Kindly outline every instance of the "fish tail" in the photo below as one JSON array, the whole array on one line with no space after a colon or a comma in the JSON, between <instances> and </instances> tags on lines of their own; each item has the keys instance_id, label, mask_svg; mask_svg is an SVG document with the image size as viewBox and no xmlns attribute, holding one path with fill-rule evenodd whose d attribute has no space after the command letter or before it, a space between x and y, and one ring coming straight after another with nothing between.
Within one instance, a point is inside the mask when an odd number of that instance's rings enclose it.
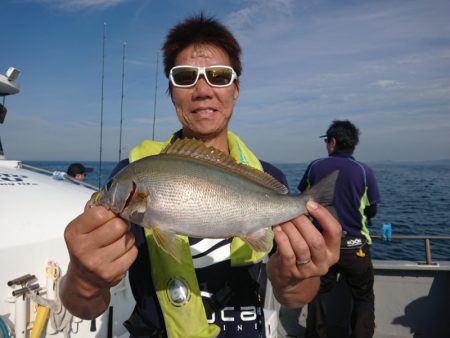
<instances>
[{"instance_id":1,"label":"fish tail","mask_svg":"<svg viewBox=\"0 0 450 338\"><path fill-rule=\"evenodd\" d=\"M335 170L330 174L320 180L317 184L313 185L310 189L306 191L306 194L310 196L310 200L311 199L325 207L334 215L335 211L333 207L334 193L337 179L339 174L339 170Z\"/></svg>"}]
</instances>

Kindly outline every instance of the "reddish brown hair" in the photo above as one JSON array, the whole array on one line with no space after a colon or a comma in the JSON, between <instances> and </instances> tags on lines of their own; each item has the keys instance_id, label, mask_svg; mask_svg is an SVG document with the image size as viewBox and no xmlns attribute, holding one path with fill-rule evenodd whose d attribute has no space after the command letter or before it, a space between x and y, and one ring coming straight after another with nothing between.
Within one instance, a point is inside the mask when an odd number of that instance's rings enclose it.
<instances>
[{"instance_id":1,"label":"reddish brown hair","mask_svg":"<svg viewBox=\"0 0 450 338\"><path fill-rule=\"evenodd\" d=\"M174 26L168 33L164 44L162 48L163 54L164 71L167 78L170 72L171 68L175 66L175 60L179 53L187 47L191 45L210 44L222 49L229 55L231 66L239 77L242 71L241 56L241 48L239 44L232 34L227 28L212 17L205 17L201 12L200 14L189 18Z\"/></svg>"}]
</instances>

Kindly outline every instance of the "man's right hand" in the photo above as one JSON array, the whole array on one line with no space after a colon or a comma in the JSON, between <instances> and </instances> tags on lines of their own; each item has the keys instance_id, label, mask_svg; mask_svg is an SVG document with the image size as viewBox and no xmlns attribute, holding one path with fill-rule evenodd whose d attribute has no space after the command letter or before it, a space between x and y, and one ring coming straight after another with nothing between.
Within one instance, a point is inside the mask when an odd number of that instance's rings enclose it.
<instances>
[{"instance_id":1,"label":"man's right hand","mask_svg":"<svg viewBox=\"0 0 450 338\"><path fill-rule=\"evenodd\" d=\"M60 284L60 294L63 304L73 314L80 318L91 319L96 317L105 311L109 304L110 298L110 288L120 282L137 256L137 249L134 244L135 240L133 235L129 230L129 225L122 219L102 206L91 208L88 204L84 212L72 221L66 227L64 235L70 258L68 269Z\"/></svg>"}]
</instances>

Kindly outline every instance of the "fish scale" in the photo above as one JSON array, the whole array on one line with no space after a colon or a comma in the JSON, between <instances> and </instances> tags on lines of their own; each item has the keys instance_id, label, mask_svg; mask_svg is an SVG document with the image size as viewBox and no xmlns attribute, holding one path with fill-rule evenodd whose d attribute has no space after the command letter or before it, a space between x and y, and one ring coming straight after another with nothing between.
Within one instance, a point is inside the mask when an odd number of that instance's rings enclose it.
<instances>
[{"instance_id":1,"label":"fish scale","mask_svg":"<svg viewBox=\"0 0 450 338\"><path fill-rule=\"evenodd\" d=\"M223 238L232 234L248 233L270 225L273 221L277 223L287 220L290 215L282 217L277 210L283 206L285 211L294 210L288 214L299 214L298 203L293 196L282 196L266 188L256 185L252 182L243 181L240 177L223 172L219 172L215 167L208 167L201 163L180 158L173 157L168 159L160 159L166 169L162 174L153 172L155 181L161 182L153 186L149 183L150 199L152 201L149 212L148 224L160 224L161 229L166 226L168 230L195 237ZM167 168L176 168L172 171L168 171ZM157 196L153 201L152 196ZM299 212L304 213L305 209ZM221 226L216 225L220 222Z\"/></svg>"}]
</instances>

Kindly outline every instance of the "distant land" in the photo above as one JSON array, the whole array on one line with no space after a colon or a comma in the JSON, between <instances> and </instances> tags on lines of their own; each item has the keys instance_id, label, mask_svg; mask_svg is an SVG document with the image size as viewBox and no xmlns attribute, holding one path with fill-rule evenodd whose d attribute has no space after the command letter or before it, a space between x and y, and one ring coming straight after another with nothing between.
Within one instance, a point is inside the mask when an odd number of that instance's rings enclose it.
<instances>
[{"instance_id":1,"label":"distant land","mask_svg":"<svg viewBox=\"0 0 450 338\"><path fill-rule=\"evenodd\" d=\"M401 161L387 160L371 161L367 161L368 164L416 164L437 165L450 165L450 159L441 159L437 160L428 160L408 161Z\"/></svg>"},{"instance_id":2,"label":"distant land","mask_svg":"<svg viewBox=\"0 0 450 338\"><path fill-rule=\"evenodd\" d=\"M409 164L440 165L450 165L450 159L440 159L438 160L429 160L407 161L386 160L366 161L362 161L368 164L380 165L389 164ZM30 163L47 162L64 164L69 163L75 161L57 160L24 160L21 162ZM306 165L310 162L295 162L273 161L268 161L274 164L302 164ZM98 161L94 160L88 160L84 161L78 161L87 164L98 163ZM102 163L109 163L113 164L118 162L117 161L103 160Z\"/></svg>"},{"instance_id":3,"label":"distant land","mask_svg":"<svg viewBox=\"0 0 450 338\"><path fill-rule=\"evenodd\" d=\"M419 165L417 164L430 165L450 165L450 159L441 159L437 160L419 160L415 161L389 160L364 161L362 162L364 162L371 165L376 165L397 164L412 164ZM310 163L308 162L288 162L274 161L271 163L278 164L304 164L306 165Z\"/></svg>"}]
</instances>

